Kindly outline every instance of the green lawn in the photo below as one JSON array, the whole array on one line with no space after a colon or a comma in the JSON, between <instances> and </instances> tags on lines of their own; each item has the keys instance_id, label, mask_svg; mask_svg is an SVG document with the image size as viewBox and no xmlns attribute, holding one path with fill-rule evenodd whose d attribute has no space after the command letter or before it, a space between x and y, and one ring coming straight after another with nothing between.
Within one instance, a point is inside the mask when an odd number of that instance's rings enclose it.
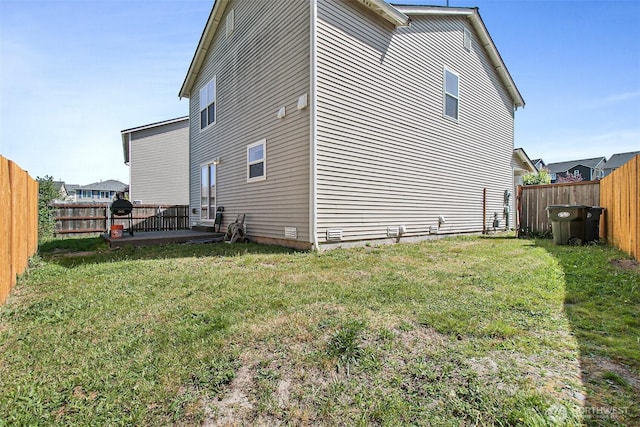
<instances>
[{"instance_id":1,"label":"green lawn","mask_svg":"<svg viewBox=\"0 0 640 427\"><path fill-rule=\"evenodd\" d=\"M548 240L520 240L501 235L489 237L472 237L315 253L295 252L277 247L242 244L172 245L111 251L98 239L53 240L43 245L0 313L0 425L302 425L419 425L442 426L479 425L632 425L640 422L640 270L624 254L608 246L561 247Z\"/></svg>"}]
</instances>

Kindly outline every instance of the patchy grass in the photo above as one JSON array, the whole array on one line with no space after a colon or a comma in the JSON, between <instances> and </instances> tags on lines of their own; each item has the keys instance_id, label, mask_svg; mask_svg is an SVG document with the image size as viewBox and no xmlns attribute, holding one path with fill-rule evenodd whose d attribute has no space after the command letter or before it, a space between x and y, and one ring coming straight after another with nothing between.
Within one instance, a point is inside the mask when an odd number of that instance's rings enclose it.
<instances>
[{"instance_id":1,"label":"patchy grass","mask_svg":"<svg viewBox=\"0 0 640 427\"><path fill-rule=\"evenodd\" d=\"M501 236L488 238L474 237L304 254L277 247L252 245L172 245L108 251L99 239L72 239L45 243L0 314L0 424L19 425L224 425L228 424L453 425L625 425L637 420L640 388L638 271L615 264L627 258L609 247L555 247L547 240L520 240Z\"/></svg>"}]
</instances>

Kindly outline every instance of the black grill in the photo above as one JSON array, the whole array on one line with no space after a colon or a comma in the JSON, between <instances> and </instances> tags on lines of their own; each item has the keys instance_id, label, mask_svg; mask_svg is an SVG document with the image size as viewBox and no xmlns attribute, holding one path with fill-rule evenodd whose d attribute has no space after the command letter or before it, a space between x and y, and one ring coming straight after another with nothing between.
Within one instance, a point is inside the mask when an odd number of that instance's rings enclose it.
<instances>
[{"instance_id":1,"label":"black grill","mask_svg":"<svg viewBox=\"0 0 640 427\"><path fill-rule=\"evenodd\" d=\"M110 207L111 217L111 225L113 225L115 220L114 216L128 217L129 221L129 226L127 230L132 237L133 235L133 215L132 217L133 206L131 202L125 199L119 198L112 203Z\"/></svg>"}]
</instances>

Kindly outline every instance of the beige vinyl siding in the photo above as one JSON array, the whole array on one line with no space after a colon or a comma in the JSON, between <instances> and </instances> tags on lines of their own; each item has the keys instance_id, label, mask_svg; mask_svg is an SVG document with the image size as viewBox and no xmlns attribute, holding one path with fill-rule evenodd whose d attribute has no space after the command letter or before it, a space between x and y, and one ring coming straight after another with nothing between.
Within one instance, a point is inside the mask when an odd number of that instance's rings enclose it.
<instances>
[{"instance_id":1,"label":"beige vinyl siding","mask_svg":"<svg viewBox=\"0 0 640 427\"><path fill-rule=\"evenodd\" d=\"M234 0L227 5L221 22L225 22L227 14L233 9L235 16L235 29L228 38L223 24L217 30L202 68L191 91L190 107L191 127L191 190L192 224L199 220L200 165L217 158L221 159L217 171L217 205L225 208L224 217L225 225L234 220L237 214L246 213L247 233L252 236L284 239L284 226L297 228L298 240L310 242L309 219L309 140L310 108L297 110L298 97L310 93L310 71L309 64L310 16L309 3L305 1L254 0ZM199 88L216 76L216 124L201 132L199 120ZM247 146L266 138L266 180L247 182ZM286 117L282 119L276 117L281 106L286 107Z\"/></svg>"},{"instance_id":2,"label":"beige vinyl siding","mask_svg":"<svg viewBox=\"0 0 640 427\"><path fill-rule=\"evenodd\" d=\"M487 188L487 223L491 222L496 211L503 226L503 192L512 189L513 114L512 103L465 17L435 17L413 16L410 27L396 29L354 2L323 0L318 2L317 85L317 182L318 240L324 242L327 228L343 229L344 240L386 238L387 226L406 225L407 236L427 234L430 226L437 226L439 214L447 219L439 233L481 232L483 188ZM457 123L443 115L443 83L445 66L459 75L459 119ZM471 31L472 52L463 49L463 31L466 27Z\"/></svg>"},{"instance_id":3,"label":"beige vinyl siding","mask_svg":"<svg viewBox=\"0 0 640 427\"><path fill-rule=\"evenodd\" d=\"M189 147L188 143L189 133L189 120L185 120L132 132L130 136L130 200L139 200L145 204L187 205L189 201Z\"/></svg>"}]
</instances>

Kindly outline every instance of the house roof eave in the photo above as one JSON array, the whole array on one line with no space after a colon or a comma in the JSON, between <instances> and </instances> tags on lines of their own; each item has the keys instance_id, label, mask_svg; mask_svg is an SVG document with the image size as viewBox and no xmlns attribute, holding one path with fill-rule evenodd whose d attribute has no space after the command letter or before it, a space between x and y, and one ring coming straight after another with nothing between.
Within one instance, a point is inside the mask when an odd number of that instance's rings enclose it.
<instances>
[{"instance_id":1,"label":"house roof eave","mask_svg":"<svg viewBox=\"0 0 640 427\"><path fill-rule=\"evenodd\" d=\"M188 70L185 79L179 92L179 98L190 98L191 94L191 90L202 66L211 42L220 23L223 14L229 0L215 0L215 1L200 39Z\"/></svg>"},{"instance_id":2,"label":"house roof eave","mask_svg":"<svg viewBox=\"0 0 640 427\"><path fill-rule=\"evenodd\" d=\"M466 16L479 37L482 45L490 59L494 68L508 92L516 108L525 106L525 102L508 70L479 13L478 8L463 8L432 6L395 6L396 9L408 15L453 16Z\"/></svg>"},{"instance_id":3,"label":"house roof eave","mask_svg":"<svg viewBox=\"0 0 640 427\"><path fill-rule=\"evenodd\" d=\"M409 17L397 8L383 0L357 0L361 3L374 12L393 24L397 27L408 26L409 24Z\"/></svg>"},{"instance_id":4,"label":"house roof eave","mask_svg":"<svg viewBox=\"0 0 640 427\"><path fill-rule=\"evenodd\" d=\"M129 159L131 135L132 133L140 131L157 127L189 120L189 116L184 116L176 118L162 121L127 129L121 131L122 142L124 159L124 163L129 166L130 158Z\"/></svg>"},{"instance_id":5,"label":"house roof eave","mask_svg":"<svg viewBox=\"0 0 640 427\"><path fill-rule=\"evenodd\" d=\"M225 9L230 0L216 0L213 6L197 47L183 83L179 93L179 98L190 98L193 86L202 66L211 42L220 23ZM357 0L361 3L396 26L407 26L409 23L409 17L396 8L383 0Z\"/></svg>"},{"instance_id":6,"label":"house roof eave","mask_svg":"<svg viewBox=\"0 0 640 427\"><path fill-rule=\"evenodd\" d=\"M535 165L528 156L524 150L525 149L519 148L515 148L514 153L518 158L525 168L522 169L525 170L529 173L534 173L538 172L538 170Z\"/></svg>"}]
</instances>

